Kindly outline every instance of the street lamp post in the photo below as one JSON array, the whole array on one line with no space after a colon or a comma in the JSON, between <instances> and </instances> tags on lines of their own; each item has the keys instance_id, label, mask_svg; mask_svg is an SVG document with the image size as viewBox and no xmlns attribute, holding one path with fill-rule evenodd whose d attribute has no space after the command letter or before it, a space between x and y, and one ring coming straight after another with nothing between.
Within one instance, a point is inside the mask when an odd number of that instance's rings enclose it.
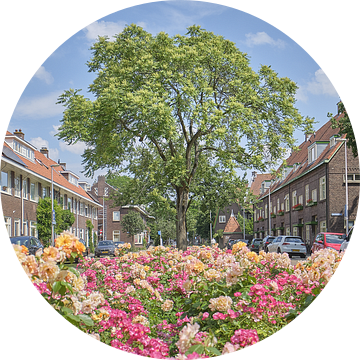
<instances>
[{"instance_id":1,"label":"street lamp post","mask_svg":"<svg viewBox=\"0 0 360 360\"><path fill-rule=\"evenodd\" d=\"M346 195L345 193L346 198L345 203L345 208L344 217L346 225L346 233L347 235L349 231L349 227L348 208L348 183L347 164L347 141L349 140L342 138L336 138L336 141L339 141L344 142L345 146L344 151L345 149L345 189Z\"/></svg>"},{"instance_id":2,"label":"street lamp post","mask_svg":"<svg viewBox=\"0 0 360 360\"><path fill-rule=\"evenodd\" d=\"M53 184L53 167L57 167L61 165L59 164L52 164L51 167L51 208L51 217L52 221L51 230L52 230L51 237L51 245L54 246L54 226L56 223L54 213L54 203Z\"/></svg>"}]
</instances>

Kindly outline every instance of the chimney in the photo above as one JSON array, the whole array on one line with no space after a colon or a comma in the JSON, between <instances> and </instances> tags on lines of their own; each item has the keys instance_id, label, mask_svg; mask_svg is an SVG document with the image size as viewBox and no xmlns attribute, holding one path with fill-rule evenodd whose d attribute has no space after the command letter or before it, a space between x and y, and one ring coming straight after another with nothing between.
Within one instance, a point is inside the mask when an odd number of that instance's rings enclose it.
<instances>
[{"instance_id":1,"label":"chimney","mask_svg":"<svg viewBox=\"0 0 360 360\"><path fill-rule=\"evenodd\" d=\"M49 156L49 151L44 145L40 150L40 152L48 158Z\"/></svg>"},{"instance_id":2,"label":"chimney","mask_svg":"<svg viewBox=\"0 0 360 360\"><path fill-rule=\"evenodd\" d=\"M310 139L313 134L314 133L305 133L305 142L310 140Z\"/></svg>"},{"instance_id":3,"label":"chimney","mask_svg":"<svg viewBox=\"0 0 360 360\"><path fill-rule=\"evenodd\" d=\"M59 158L58 160L58 164L62 167L65 172L66 169L66 163L62 162L61 163Z\"/></svg>"},{"instance_id":4,"label":"chimney","mask_svg":"<svg viewBox=\"0 0 360 360\"><path fill-rule=\"evenodd\" d=\"M20 138L24 140L24 134L20 128L19 130L15 130L14 135L15 135Z\"/></svg>"}]
</instances>

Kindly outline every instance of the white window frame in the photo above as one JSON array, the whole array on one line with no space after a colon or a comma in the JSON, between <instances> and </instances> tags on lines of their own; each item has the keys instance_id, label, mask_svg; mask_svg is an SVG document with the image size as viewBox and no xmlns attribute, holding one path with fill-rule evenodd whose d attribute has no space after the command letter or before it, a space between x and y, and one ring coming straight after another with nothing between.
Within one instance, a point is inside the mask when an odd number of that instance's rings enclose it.
<instances>
[{"instance_id":1,"label":"white window frame","mask_svg":"<svg viewBox=\"0 0 360 360\"><path fill-rule=\"evenodd\" d=\"M297 194L296 190L292 192L292 204L293 206L297 205Z\"/></svg>"},{"instance_id":2,"label":"white window frame","mask_svg":"<svg viewBox=\"0 0 360 360\"><path fill-rule=\"evenodd\" d=\"M120 241L121 234L120 230L114 230L113 233L113 241L116 242Z\"/></svg>"},{"instance_id":3,"label":"white window frame","mask_svg":"<svg viewBox=\"0 0 360 360\"><path fill-rule=\"evenodd\" d=\"M291 235L291 230L290 226L288 227L286 227L286 231L285 235L287 236Z\"/></svg>"},{"instance_id":4,"label":"white window frame","mask_svg":"<svg viewBox=\"0 0 360 360\"><path fill-rule=\"evenodd\" d=\"M21 197L21 185L20 176L15 176L14 181L14 196L17 197Z\"/></svg>"},{"instance_id":5,"label":"white window frame","mask_svg":"<svg viewBox=\"0 0 360 360\"><path fill-rule=\"evenodd\" d=\"M305 200L307 204L310 199L310 196L309 185L308 183L305 187Z\"/></svg>"},{"instance_id":6,"label":"white window frame","mask_svg":"<svg viewBox=\"0 0 360 360\"><path fill-rule=\"evenodd\" d=\"M21 220L19 218L15 218L14 221L14 236L21 236L21 227L20 229Z\"/></svg>"},{"instance_id":7,"label":"white window frame","mask_svg":"<svg viewBox=\"0 0 360 360\"><path fill-rule=\"evenodd\" d=\"M285 210L286 212L290 211L290 207L289 194L287 194L287 196L286 194L284 198L285 206Z\"/></svg>"},{"instance_id":8,"label":"white window frame","mask_svg":"<svg viewBox=\"0 0 360 360\"><path fill-rule=\"evenodd\" d=\"M326 232L326 220L322 221L320 223L320 232Z\"/></svg>"},{"instance_id":9,"label":"white window frame","mask_svg":"<svg viewBox=\"0 0 360 360\"><path fill-rule=\"evenodd\" d=\"M326 176L324 176L319 179L319 195L320 201L326 199Z\"/></svg>"},{"instance_id":10,"label":"white window frame","mask_svg":"<svg viewBox=\"0 0 360 360\"><path fill-rule=\"evenodd\" d=\"M115 222L119 222L120 220L120 211L113 211L113 221Z\"/></svg>"},{"instance_id":11,"label":"white window frame","mask_svg":"<svg viewBox=\"0 0 360 360\"><path fill-rule=\"evenodd\" d=\"M298 227L294 226L296 227L293 227L293 236L298 236Z\"/></svg>"},{"instance_id":12,"label":"white window frame","mask_svg":"<svg viewBox=\"0 0 360 360\"><path fill-rule=\"evenodd\" d=\"M9 236L10 237L11 237L12 221L11 217L4 217L4 220L7 232Z\"/></svg>"},{"instance_id":13,"label":"white window frame","mask_svg":"<svg viewBox=\"0 0 360 360\"><path fill-rule=\"evenodd\" d=\"M36 203L36 181L35 183L31 182L30 183L30 201L35 201ZM32 193L32 189L34 190Z\"/></svg>"},{"instance_id":14,"label":"white window frame","mask_svg":"<svg viewBox=\"0 0 360 360\"><path fill-rule=\"evenodd\" d=\"M10 172L4 171L2 171L1 174L1 192L9 194L11 194L11 176ZM3 184L3 174L6 174L7 178L7 185Z\"/></svg>"},{"instance_id":15,"label":"white window frame","mask_svg":"<svg viewBox=\"0 0 360 360\"><path fill-rule=\"evenodd\" d=\"M311 198L313 202L317 202L317 189L313 189L311 193L312 198L311 196Z\"/></svg>"},{"instance_id":16,"label":"white window frame","mask_svg":"<svg viewBox=\"0 0 360 360\"><path fill-rule=\"evenodd\" d=\"M226 215L219 215L219 223L226 223Z\"/></svg>"},{"instance_id":17,"label":"white window frame","mask_svg":"<svg viewBox=\"0 0 360 360\"><path fill-rule=\"evenodd\" d=\"M22 187L22 191L23 197L24 199L28 199L28 185L27 178L26 178L24 179L23 180Z\"/></svg>"},{"instance_id":18,"label":"white window frame","mask_svg":"<svg viewBox=\"0 0 360 360\"><path fill-rule=\"evenodd\" d=\"M303 195L299 195L298 199L298 203L302 205L303 205Z\"/></svg>"},{"instance_id":19,"label":"white window frame","mask_svg":"<svg viewBox=\"0 0 360 360\"><path fill-rule=\"evenodd\" d=\"M32 236L37 237L38 235L37 229L37 225L36 221L30 221L30 236Z\"/></svg>"}]
</instances>

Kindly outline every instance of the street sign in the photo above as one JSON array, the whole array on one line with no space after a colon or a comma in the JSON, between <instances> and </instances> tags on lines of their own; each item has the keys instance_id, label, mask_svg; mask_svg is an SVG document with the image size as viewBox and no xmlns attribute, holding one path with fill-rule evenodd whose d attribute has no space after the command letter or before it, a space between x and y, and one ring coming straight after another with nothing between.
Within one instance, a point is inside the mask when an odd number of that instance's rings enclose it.
<instances>
[{"instance_id":1,"label":"street sign","mask_svg":"<svg viewBox=\"0 0 360 360\"><path fill-rule=\"evenodd\" d=\"M161 235L161 230L159 230L158 233L158 235L162 236Z\"/></svg>"},{"instance_id":2,"label":"street sign","mask_svg":"<svg viewBox=\"0 0 360 360\"><path fill-rule=\"evenodd\" d=\"M331 216L335 217L342 216L344 215L340 213L332 213Z\"/></svg>"},{"instance_id":3,"label":"street sign","mask_svg":"<svg viewBox=\"0 0 360 360\"><path fill-rule=\"evenodd\" d=\"M55 212L55 210L52 210L52 225L56 225Z\"/></svg>"}]
</instances>

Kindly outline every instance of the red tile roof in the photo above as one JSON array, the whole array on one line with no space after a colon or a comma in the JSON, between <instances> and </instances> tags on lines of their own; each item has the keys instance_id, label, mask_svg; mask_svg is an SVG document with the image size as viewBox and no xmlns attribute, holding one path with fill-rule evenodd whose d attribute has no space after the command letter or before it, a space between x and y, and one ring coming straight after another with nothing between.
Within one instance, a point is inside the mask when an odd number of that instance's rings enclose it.
<instances>
[{"instance_id":1,"label":"red tile roof","mask_svg":"<svg viewBox=\"0 0 360 360\"><path fill-rule=\"evenodd\" d=\"M286 178L281 181L277 179L273 176L271 180L275 181L271 187L271 192L277 189L313 169L326 160L330 160L342 144L336 142L334 146L330 147L330 138L333 136L338 134L339 128L333 129L331 125L331 121L328 121L317 131L312 134L308 140L303 142L298 148L300 149L292 153L286 161L288 166L293 166L293 169L289 173ZM325 148L315 161L308 163L308 149L313 143L320 142L329 142ZM260 196L266 196L269 190L267 190ZM280 167L277 172L281 171Z\"/></svg>"},{"instance_id":2,"label":"red tile roof","mask_svg":"<svg viewBox=\"0 0 360 360\"><path fill-rule=\"evenodd\" d=\"M238 222L234 215L231 215L226 225L224 230L224 234L235 233L241 233L242 231Z\"/></svg>"},{"instance_id":3,"label":"red tile roof","mask_svg":"<svg viewBox=\"0 0 360 360\"><path fill-rule=\"evenodd\" d=\"M251 192L256 196L260 195L261 186L262 182L266 180L270 180L272 176L271 174L256 174L255 178L250 187Z\"/></svg>"},{"instance_id":4,"label":"red tile roof","mask_svg":"<svg viewBox=\"0 0 360 360\"><path fill-rule=\"evenodd\" d=\"M26 164L27 169L51 181L51 165L58 165L58 163L36 150L34 152L35 156L35 160L34 162L23 156L17 153L15 154ZM61 166L53 168L53 183L63 187L93 202L95 201L87 193L82 187L76 185L69 182L60 172L61 171L66 170ZM14 136L11 132L7 131L6 136ZM9 144L4 143L4 145L12 150L8 145Z\"/></svg>"}]
</instances>

